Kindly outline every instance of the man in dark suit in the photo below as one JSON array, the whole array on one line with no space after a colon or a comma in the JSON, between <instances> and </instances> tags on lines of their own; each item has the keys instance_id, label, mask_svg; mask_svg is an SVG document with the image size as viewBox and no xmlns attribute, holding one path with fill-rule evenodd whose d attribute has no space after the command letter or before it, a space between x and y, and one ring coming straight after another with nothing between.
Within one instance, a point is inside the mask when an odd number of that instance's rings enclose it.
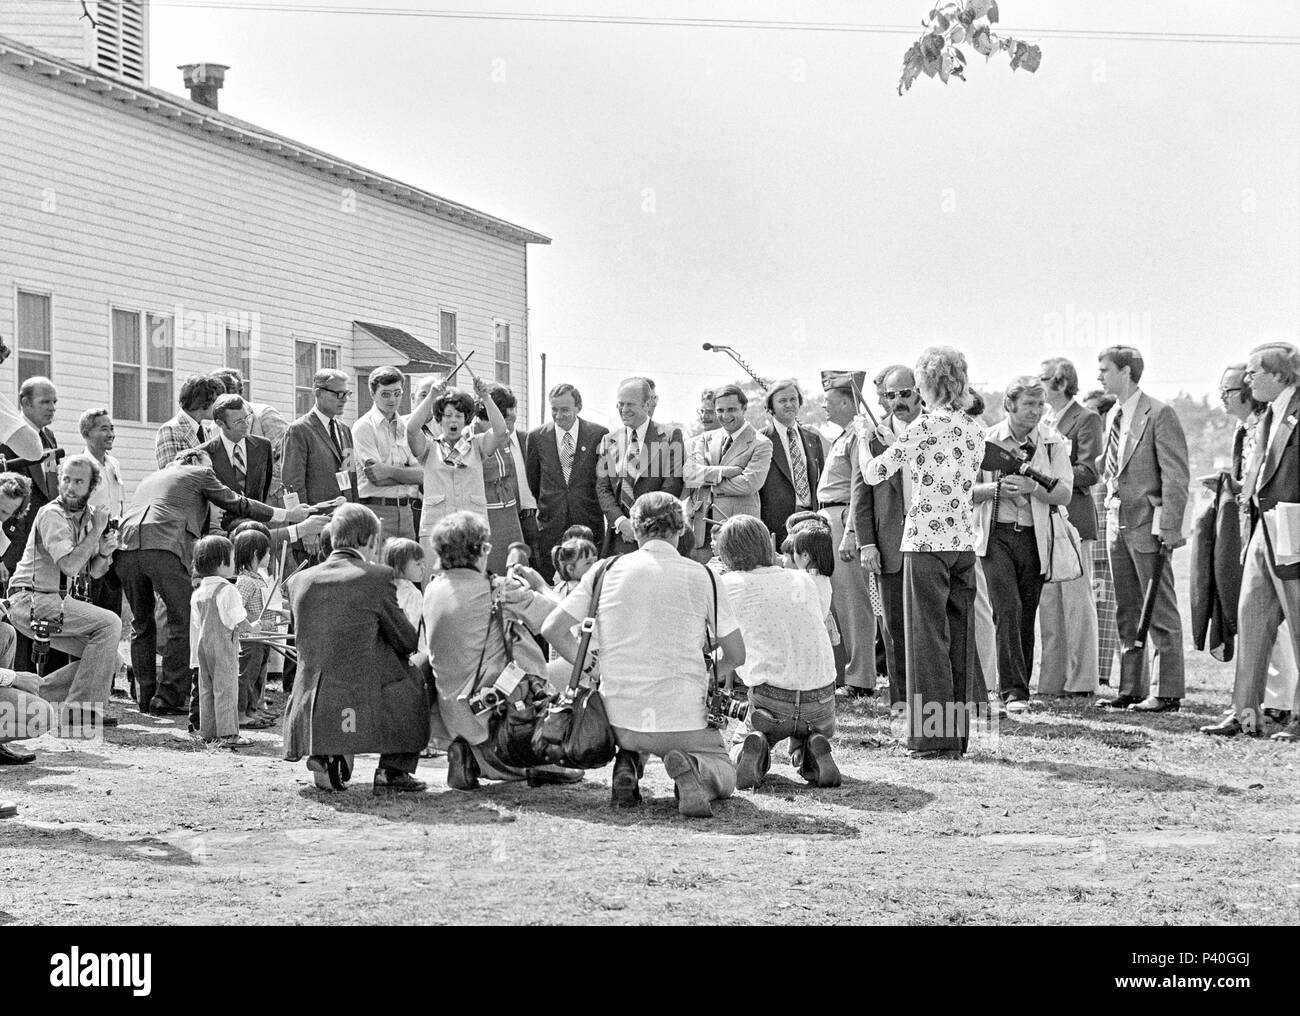
<instances>
[{"instance_id":1,"label":"man in dark suit","mask_svg":"<svg viewBox=\"0 0 1300 1016\"><path fill-rule=\"evenodd\" d=\"M334 500L341 495L353 502L358 500L356 468L351 431L342 422L343 412L352 393L348 387L348 377L342 371L326 369L317 372L313 378L315 407L291 423L285 435L282 474L285 496L296 495L301 504L312 505ZM315 541L312 537L300 551L300 561L315 551Z\"/></svg>"},{"instance_id":2,"label":"man in dark suit","mask_svg":"<svg viewBox=\"0 0 1300 1016\"><path fill-rule=\"evenodd\" d=\"M772 466L760 491L761 519L773 534L778 550L786 537L786 520L797 511L819 509L816 492L825 460L826 446L819 433L798 423L797 417L803 402L802 392L794 380L780 380L773 383L766 394L766 406L773 419L759 430L773 445Z\"/></svg>"},{"instance_id":3,"label":"man in dark suit","mask_svg":"<svg viewBox=\"0 0 1300 1016\"><path fill-rule=\"evenodd\" d=\"M1058 357L1043 362L1040 373L1051 415L1050 425L1070 442L1070 459L1073 471L1073 489L1067 512L1081 539L1082 576L1071 581L1045 584L1041 592L1039 622L1042 635L1042 651L1038 692L1043 695L1094 695L1099 688L1097 617L1092 588L1092 554L1097 535L1096 513L1091 490L1100 478L1095 463L1102 450L1102 424L1100 416L1074 400L1078 392L1077 370L1068 359Z\"/></svg>"},{"instance_id":4,"label":"man in dark suit","mask_svg":"<svg viewBox=\"0 0 1300 1016\"><path fill-rule=\"evenodd\" d=\"M905 706L907 661L905 652L903 559L901 547L910 477L906 469L897 470L885 482L874 486L866 483L862 474L862 464L881 454L921 413L922 403L912 370L902 365L889 370L881 379L878 391L887 414L870 442L860 442L853 472L850 511L858 543L861 568L878 575L884 616L883 633L892 709Z\"/></svg>"},{"instance_id":5,"label":"man in dark suit","mask_svg":"<svg viewBox=\"0 0 1300 1016\"><path fill-rule=\"evenodd\" d=\"M191 582L190 571L194 542L206 532L211 505L231 515L266 522L303 523L309 515L306 506L286 511L243 496L223 485L214 472L209 454L199 447L181 452L171 466L143 478L122 521L115 565L132 609L132 661L141 709L164 715L183 715L187 710L190 683L189 640ZM157 681L155 653L156 649L155 592L163 599L168 617L162 682ZM318 534L321 522L314 523Z\"/></svg>"},{"instance_id":6,"label":"man in dark suit","mask_svg":"<svg viewBox=\"0 0 1300 1016\"><path fill-rule=\"evenodd\" d=\"M619 385L616 407L623 425L602 438L598 456L596 490L598 502L609 528L606 538L607 554L624 555L638 550L630 515L633 503L645 492L663 491L680 498L684 489L685 447L681 431L675 428L670 434L650 419L655 397L653 386L646 378L632 377Z\"/></svg>"},{"instance_id":7,"label":"man in dark suit","mask_svg":"<svg viewBox=\"0 0 1300 1016\"><path fill-rule=\"evenodd\" d=\"M573 385L561 382L549 392L550 421L530 433L526 449L526 467L527 481L538 501L538 559L534 564L548 582L554 579L551 550L561 542L564 531L572 525L584 525L591 528L598 548L603 544L605 522L597 492L597 467L600 447L608 432L606 428L579 418L583 398Z\"/></svg>"},{"instance_id":8,"label":"man in dark suit","mask_svg":"<svg viewBox=\"0 0 1300 1016\"><path fill-rule=\"evenodd\" d=\"M1106 485L1108 553L1115 588L1118 630L1122 642L1120 696L1097 703L1108 708L1128 708L1141 712L1177 711L1184 693L1184 655L1182 626L1171 566L1164 567L1155 602L1150 632L1158 668L1153 690L1147 653L1134 646L1145 594L1158 556L1184 545L1183 524L1189 492L1189 466L1185 436L1174 409L1142 392L1138 386L1145 366L1140 351L1130 346L1110 346L1099 355L1099 377L1104 389L1118 400L1107 417L1103 455L1095 463Z\"/></svg>"},{"instance_id":9,"label":"man in dark suit","mask_svg":"<svg viewBox=\"0 0 1300 1016\"><path fill-rule=\"evenodd\" d=\"M212 418L219 434L200 447L211 457L213 471L226 486L252 500L268 503L273 473L273 454L269 441L249 434L252 417L250 406L239 395L227 394L217 399L212 408ZM221 528L229 531L237 517L231 516L220 519Z\"/></svg>"},{"instance_id":10,"label":"man in dark suit","mask_svg":"<svg viewBox=\"0 0 1300 1016\"><path fill-rule=\"evenodd\" d=\"M1246 547L1238 613L1238 650L1233 698L1234 715L1223 722L1201 728L1204 733L1230 736L1240 732L1259 737L1263 729L1263 702L1268 673L1268 664L1281 622L1287 620L1297 655L1300 659L1300 348L1281 342L1258 346L1250 355L1244 377L1256 400L1267 404L1242 485L1249 537ZM1274 740L1294 743L1300 739L1300 693L1298 689L1288 726L1272 736Z\"/></svg>"},{"instance_id":11,"label":"man in dark suit","mask_svg":"<svg viewBox=\"0 0 1300 1016\"><path fill-rule=\"evenodd\" d=\"M297 575L290 588L290 599L300 655L299 674L290 697L284 728L285 758L294 762L304 757L320 789L343 789L356 754L381 752L373 784L374 794L424 791L426 784L412 777L429 737L429 702L425 674L407 661L417 647L417 633L398 605L392 568L370 563L378 548L381 523L367 506L350 504L338 507L331 524L332 554L326 561Z\"/></svg>"}]
</instances>

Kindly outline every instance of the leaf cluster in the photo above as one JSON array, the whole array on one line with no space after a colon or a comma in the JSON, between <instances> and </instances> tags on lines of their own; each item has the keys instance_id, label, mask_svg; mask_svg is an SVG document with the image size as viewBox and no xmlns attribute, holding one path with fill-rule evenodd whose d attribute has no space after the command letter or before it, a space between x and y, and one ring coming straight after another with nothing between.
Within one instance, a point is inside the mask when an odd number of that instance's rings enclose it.
<instances>
[{"instance_id":1,"label":"leaf cluster","mask_svg":"<svg viewBox=\"0 0 1300 1016\"><path fill-rule=\"evenodd\" d=\"M994 33L992 26L1000 20L996 0L962 0L962 2L948 2L932 9L922 25L926 30L905 54L898 90L901 96L922 73L932 78L937 76L946 84L951 76L965 81L967 58L961 47L967 46L987 58L1000 51L1008 52L1013 71L1022 68L1032 73L1040 66L1042 53L1039 46Z\"/></svg>"}]
</instances>

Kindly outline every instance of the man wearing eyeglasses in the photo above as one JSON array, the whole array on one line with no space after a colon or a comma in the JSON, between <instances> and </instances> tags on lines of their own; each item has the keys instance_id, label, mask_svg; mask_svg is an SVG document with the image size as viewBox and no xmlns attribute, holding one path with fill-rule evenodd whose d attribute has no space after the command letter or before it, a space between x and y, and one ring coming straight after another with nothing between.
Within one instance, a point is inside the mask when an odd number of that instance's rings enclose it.
<instances>
[{"instance_id":1,"label":"man wearing eyeglasses","mask_svg":"<svg viewBox=\"0 0 1300 1016\"><path fill-rule=\"evenodd\" d=\"M351 502L358 501L357 482L352 435L342 418L351 395L346 374L339 370L325 369L317 372L313 378L315 405L312 410L292 422L285 434L282 478L286 496L296 494L301 504L312 505L335 499L341 495ZM315 537L303 541L303 556L314 551Z\"/></svg>"}]
</instances>

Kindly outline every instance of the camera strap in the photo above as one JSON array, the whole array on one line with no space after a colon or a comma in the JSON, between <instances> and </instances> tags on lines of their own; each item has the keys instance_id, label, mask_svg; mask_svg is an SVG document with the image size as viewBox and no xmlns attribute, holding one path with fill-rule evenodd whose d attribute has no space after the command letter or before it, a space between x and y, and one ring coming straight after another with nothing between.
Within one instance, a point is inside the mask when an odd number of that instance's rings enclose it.
<instances>
[{"instance_id":1,"label":"camera strap","mask_svg":"<svg viewBox=\"0 0 1300 1016\"><path fill-rule=\"evenodd\" d=\"M491 637L494 618L500 624L506 651L507 660L512 662L512 654L508 640L504 639L504 625L501 619L501 604L500 599L492 585L492 577L488 574L489 590L491 601L491 608L481 651L470 691L472 693L478 691L482 684L483 676L483 666L485 661L486 653Z\"/></svg>"},{"instance_id":2,"label":"camera strap","mask_svg":"<svg viewBox=\"0 0 1300 1016\"><path fill-rule=\"evenodd\" d=\"M580 683L585 664L591 638L595 625L595 620L605 576L617 561L616 557L606 559L597 564L593 579L592 595L587 615L581 625L581 635L578 650L575 656L567 693L571 696L575 693Z\"/></svg>"},{"instance_id":3,"label":"camera strap","mask_svg":"<svg viewBox=\"0 0 1300 1016\"><path fill-rule=\"evenodd\" d=\"M701 564L711 582L713 603L712 620L712 629L710 628L709 615L706 614L705 623L706 656L707 664L710 675L710 688L716 688L718 683L717 668L715 653L718 644L717 640L718 618L718 595L716 578L709 566Z\"/></svg>"}]
</instances>

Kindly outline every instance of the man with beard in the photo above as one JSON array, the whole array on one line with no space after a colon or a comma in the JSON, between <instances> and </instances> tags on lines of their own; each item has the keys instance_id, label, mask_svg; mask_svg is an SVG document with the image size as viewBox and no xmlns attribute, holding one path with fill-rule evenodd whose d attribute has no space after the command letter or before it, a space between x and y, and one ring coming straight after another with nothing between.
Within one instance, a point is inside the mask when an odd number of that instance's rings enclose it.
<instances>
[{"instance_id":1,"label":"man with beard","mask_svg":"<svg viewBox=\"0 0 1300 1016\"><path fill-rule=\"evenodd\" d=\"M98 465L90 455L81 454L65 459L59 471L58 498L40 509L33 522L25 550L10 583L11 621L18 631L35 641L38 634L48 634L51 647L80 657L43 678L39 694L49 702L62 705L60 721L69 726L112 726L117 723L103 712L117 667L117 646L121 632L121 618L88 602L90 580L101 578L111 566L118 544L115 530L107 530L110 514L105 507L88 507L89 496L101 480ZM49 633L39 632L45 622L56 622Z\"/></svg>"}]
</instances>

